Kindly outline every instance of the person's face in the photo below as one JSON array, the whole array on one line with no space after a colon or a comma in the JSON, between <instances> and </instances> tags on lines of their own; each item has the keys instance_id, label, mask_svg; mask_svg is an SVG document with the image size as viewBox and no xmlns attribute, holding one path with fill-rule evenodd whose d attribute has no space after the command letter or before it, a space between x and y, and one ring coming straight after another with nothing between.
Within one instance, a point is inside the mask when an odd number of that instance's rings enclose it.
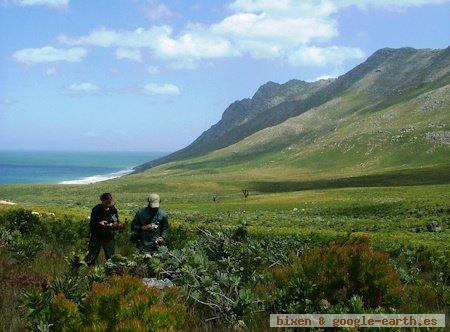
<instances>
[{"instance_id":1,"label":"person's face","mask_svg":"<svg viewBox=\"0 0 450 332\"><path fill-rule=\"evenodd\" d=\"M113 198L114 197L110 196L108 198L102 201L102 205L105 207L112 206L113 204Z\"/></svg>"}]
</instances>

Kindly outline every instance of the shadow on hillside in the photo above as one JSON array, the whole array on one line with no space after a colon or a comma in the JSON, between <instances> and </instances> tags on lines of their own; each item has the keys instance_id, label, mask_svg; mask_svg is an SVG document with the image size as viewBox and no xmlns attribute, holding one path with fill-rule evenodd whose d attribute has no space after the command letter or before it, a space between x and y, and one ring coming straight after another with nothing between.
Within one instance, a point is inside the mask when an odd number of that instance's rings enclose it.
<instances>
[{"instance_id":1,"label":"shadow on hillside","mask_svg":"<svg viewBox=\"0 0 450 332\"><path fill-rule=\"evenodd\" d=\"M344 178L332 179L325 179L309 181L255 181L251 182L249 187L256 191L266 193L289 192L313 189L343 188L350 187L379 187L402 186L442 184L450 183L450 165L439 166L417 169L402 170L377 174Z\"/></svg>"}]
</instances>

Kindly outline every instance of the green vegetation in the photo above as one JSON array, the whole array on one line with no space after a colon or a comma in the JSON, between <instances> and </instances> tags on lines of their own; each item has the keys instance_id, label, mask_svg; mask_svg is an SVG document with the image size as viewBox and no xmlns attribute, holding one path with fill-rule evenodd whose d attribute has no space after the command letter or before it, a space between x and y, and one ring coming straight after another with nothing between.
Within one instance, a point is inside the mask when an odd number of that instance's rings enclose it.
<instances>
[{"instance_id":1,"label":"green vegetation","mask_svg":"<svg viewBox=\"0 0 450 332\"><path fill-rule=\"evenodd\" d=\"M116 329L141 330L160 325L151 320L132 320L121 307L128 300L121 291L113 292L114 287L101 285L126 276L141 277L170 278L180 290L178 302L186 309L178 308L175 316L186 315L184 329L200 328L210 330L225 326L246 326L251 330L267 329L268 313L278 310L309 312L446 312L450 300L448 279L450 247L448 184L415 185L402 182L408 179L444 179L443 170L437 175L426 169L419 173L404 171L393 173L381 187L373 186L383 177L359 177L343 180L310 180L308 184L322 189L307 189L306 182L277 182L255 191L251 180L231 181L221 174L172 176L160 182L164 169L159 168L149 172L89 186L1 186L1 195L39 213L3 206L0 210L0 267L2 298L0 309L4 330L20 330L27 326L44 329L52 324L66 329L105 330L112 326ZM164 207L169 213L172 228L168 246L150 259L136 254L129 240L129 229L117 236L117 256L106 264L101 260L98 267L89 269L81 262L87 247L89 211L100 192L111 191L115 197L122 220L130 220L136 210L145 205L146 194L153 190L161 192ZM88 303L94 284L106 292L103 299L109 301L116 295L118 305L114 320L81 303ZM160 303L156 314L173 327L180 328L180 322L169 318L173 308ZM337 277L345 266L358 267L348 280ZM346 294L339 291L343 286L332 278L347 282ZM368 293L368 289L384 294L385 298ZM136 308L147 301L138 296ZM142 317L154 317L153 308ZM245 199L242 189L249 189L249 196ZM368 186L351 187L346 182ZM71 251L82 253L71 257Z\"/></svg>"},{"instance_id":2,"label":"green vegetation","mask_svg":"<svg viewBox=\"0 0 450 332\"><path fill-rule=\"evenodd\" d=\"M1 291L0 314L3 318L0 329L16 331L29 327L35 330L122 330L133 331L159 329L212 330L246 327L250 330L267 330L268 316L273 311L338 313L375 312L447 313L450 304L449 281L450 232L449 163L439 163L423 167L405 167L381 168L368 172L353 166L328 171L270 162L274 156L263 154L261 158L242 160L216 159L213 165L192 160L161 165L145 172L91 185L0 185L0 198L16 202L18 207L0 206L0 277ZM129 227L116 238L117 256L106 263L101 257L98 268L88 269L82 262L87 246L89 213L101 192L112 192L121 218L128 225L136 210L145 206L148 192L158 192L171 221L170 237L166 248L150 258L135 254L135 249L129 242ZM177 286L179 309L165 302L164 292L159 295L162 301L151 305L147 312L141 311L148 301L145 289L137 287L135 299L127 297L124 290L115 289L114 282L131 277L170 278ZM101 312L97 300L118 303L112 314ZM129 310L136 310L143 319L132 319ZM183 324L173 317L186 317ZM97 298L97 289L103 289L101 298Z\"/></svg>"}]
</instances>

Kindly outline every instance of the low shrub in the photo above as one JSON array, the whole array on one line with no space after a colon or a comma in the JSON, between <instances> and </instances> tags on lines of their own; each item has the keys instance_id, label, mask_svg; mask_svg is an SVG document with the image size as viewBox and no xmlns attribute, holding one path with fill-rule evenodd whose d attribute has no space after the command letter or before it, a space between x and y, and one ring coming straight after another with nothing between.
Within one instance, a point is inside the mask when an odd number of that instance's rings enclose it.
<instances>
[{"instance_id":1,"label":"low shrub","mask_svg":"<svg viewBox=\"0 0 450 332\"><path fill-rule=\"evenodd\" d=\"M33 234L24 234L17 230L11 231L4 229L0 229L0 242L4 243L6 246L10 255L15 258L21 260L33 260L36 256L38 252L42 250L44 246L44 242L37 236Z\"/></svg>"},{"instance_id":2,"label":"low shrub","mask_svg":"<svg viewBox=\"0 0 450 332\"><path fill-rule=\"evenodd\" d=\"M259 292L269 292L269 307L276 312L312 312L316 310L322 310L324 301L332 305L348 306L351 298L356 295L360 297L367 308L388 307L395 307L399 305L403 292L403 288L399 275L391 265L387 254L371 250L368 240L366 239L358 243L346 244L335 244L325 247L308 249L299 257L291 255L291 265L273 267L269 273L267 279L258 286Z\"/></svg>"},{"instance_id":3,"label":"low shrub","mask_svg":"<svg viewBox=\"0 0 450 332\"><path fill-rule=\"evenodd\" d=\"M3 212L0 216L0 224L4 226L8 230L12 232L14 231L18 231L22 234L29 234L33 233L37 231L41 228L42 224L38 215L32 213L32 211L20 208L21 209L8 209Z\"/></svg>"},{"instance_id":4,"label":"low shrub","mask_svg":"<svg viewBox=\"0 0 450 332\"><path fill-rule=\"evenodd\" d=\"M49 312L50 320L53 324L51 330L56 332L71 331L77 331L81 327L82 317L80 312L76 303L68 299L62 294L56 294L50 301L50 308Z\"/></svg>"},{"instance_id":5,"label":"low shrub","mask_svg":"<svg viewBox=\"0 0 450 332\"><path fill-rule=\"evenodd\" d=\"M144 277L148 276L148 270L147 263L148 259L146 255L133 254L130 258L117 254L106 261L104 266L106 275L110 276L117 275L122 276L126 275L130 275Z\"/></svg>"},{"instance_id":6,"label":"low shrub","mask_svg":"<svg viewBox=\"0 0 450 332\"><path fill-rule=\"evenodd\" d=\"M258 245L258 241L254 242L245 237L246 232L239 228L236 232L215 232L207 230L199 230L203 235L196 240L191 240L180 250L169 250L165 247L161 247L159 251L149 258L147 263L149 275L159 278L168 278L178 285L186 296L189 304L196 309L197 314L205 320L211 320L230 323L234 324L245 317L251 310L256 301L251 291L252 285L259 280L260 273L266 262L263 258L264 247Z\"/></svg>"},{"instance_id":7,"label":"low shrub","mask_svg":"<svg viewBox=\"0 0 450 332\"><path fill-rule=\"evenodd\" d=\"M23 297L22 306L26 309L25 314L30 329L36 331L141 331L180 330L184 326L187 313L182 295L178 289L172 288L163 291L155 288L149 288L144 285L141 279L129 276L115 276L105 281L101 282L94 281L89 288L88 278L77 277L59 279L52 282L46 291L35 287L28 290Z\"/></svg>"},{"instance_id":8,"label":"low shrub","mask_svg":"<svg viewBox=\"0 0 450 332\"><path fill-rule=\"evenodd\" d=\"M94 283L91 291L87 296L84 303L84 325L89 330L94 330L99 326L103 326L106 330L151 331L182 329L186 316L186 308L181 293L176 289L169 289L165 291L161 291L153 288L148 288L142 283L141 279L129 276L121 277L116 276L103 283Z\"/></svg>"},{"instance_id":9,"label":"low shrub","mask_svg":"<svg viewBox=\"0 0 450 332\"><path fill-rule=\"evenodd\" d=\"M47 242L51 242L59 245L67 247L77 245L84 245L89 236L89 227L87 222L85 222L64 216L64 217L56 219L54 218L50 218L44 219L41 235Z\"/></svg>"}]
</instances>

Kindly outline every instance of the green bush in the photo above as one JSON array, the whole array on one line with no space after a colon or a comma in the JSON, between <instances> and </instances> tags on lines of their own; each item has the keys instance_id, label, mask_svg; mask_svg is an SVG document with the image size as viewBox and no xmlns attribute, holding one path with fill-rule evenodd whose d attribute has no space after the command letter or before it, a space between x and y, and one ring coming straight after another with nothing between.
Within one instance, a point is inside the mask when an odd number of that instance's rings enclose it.
<instances>
[{"instance_id":1,"label":"green bush","mask_svg":"<svg viewBox=\"0 0 450 332\"><path fill-rule=\"evenodd\" d=\"M41 235L42 238L46 239L46 242L50 242L55 243L61 246L69 247L78 244L79 246L84 245L86 241L89 236L89 227L87 222L85 222L65 216L59 219L51 218L45 219L43 225Z\"/></svg>"},{"instance_id":2,"label":"green bush","mask_svg":"<svg viewBox=\"0 0 450 332\"><path fill-rule=\"evenodd\" d=\"M80 312L76 303L68 299L62 294L58 294L53 296L50 302L50 320L53 324L51 330L57 332L68 332L75 331L79 330L82 321L82 317Z\"/></svg>"},{"instance_id":3,"label":"green bush","mask_svg":"<svg viewBox=\"0 0 450 332\"><path fill-rule=\"evenodd\" d=\"M46 313L48 316L48 304L51 297L51 294L41 291L38 287L33 287L24 293L22 300L22 305L26 310L25 315L31 326L35 325L38 322L45 319Z\"/></svg>"},{"instance_id":4,"label":"green bush","mask_svg":"<svg viewBox=\"0 0 450 332\"><path fill-rule=\"evenodd\" d=\"M138 331L146 331L177 330L182 328L186 317L186 308L180 292L176 289L170 289L163 291L158 290L154 288L148 288L142 283L141 279L128 276L123 277L114 277L103 283L94 283L91 292L88 294L84 303L84 325L87 330L96 330L100 327L105 330Z\"/></svg>"},{"instance_id":5,"label":"green bush","mask_svg":"<svg viewBox=\"0 0 450 332\"><path fill-rule=\"evenodd\" d=\"M182 249L168 250L167 247L163 247L149 259L147 264L151 276L155 276L159 278L169 278L178 285L187 297L189 302L203 319L219 319L223 322L234 323L243 318L250 312L256 300L250 289L258 278L259 274L264 265L264 247L258 245L259 241L253 242L245 237L246 232L239 228L237 232L217 232L206 230L201 230L202 234L198 239L187 242Z\"/></svg>"},{"instance_id":6,"label":"green bush","mask_svg":"<svg viewBox=\"0 0 450 332\"><path fill-rule=\"evenodd\" d=\"M4 212L0 217L0 222L7 230L11 231L18 231L22 234L30 234L40 230L41 224L39 216L32 213L32 211L20 208L21 209L9 209Z\"/></svg>"},{"instance_id":7,"label":"green bush","mask_svg":"<svg viewBox=\"0 0 450 332\"><path fill-rule=\"evenodd\" d=\"M66 276L51 283L46 291L35 288L29 289L24 295L22 302L30 329L34 331L46 330L55 331L148 331L173 330L178 330L183 327L187 314L182 295L177 288L170 288L163 291L145 286L140 278L128 276L123 277L117 276L102 282L94 281L90 287L88 282L89 278L75 277L70 278Z\"/></svg>"},{"instance_id":8,"label":"green bush","mask_svg":"<svg viewBox=\"0 0 450 332\"><path fill-rule=\"evenodd\" d=\"M44 245L43 241L37 236L33 234L24 234L17 230L13 231L9 231L3 228L4 229L0 229L0 242L6 244L9 254L13 257L20 260L33 260L39 252L43 249Z\"/></svg>"},{"instance_id":9,"label":"green bush","mask_svg":"<svg viewBox=\"0 0 450 332\"><path fill-rule=\"evenodd\" d=\"M332 305L348 306L351 298L356 295L360 297L367 308L388 307L395 307L399 305L403 292L403 288L399 275L391 265L387 254L371 250L367 239L360 243L346 244L335 244L325 247L315 248L306 250L300 257L291 256L291 265L275 267L271 269L267 280L261 283L258 288L260 292L270 292L270 309L280 312L312 312L316 310L322 310L324 301Z\"/></svg>"},{"instance_id":10,"label":"green bush","mask_svg":"<svg viewBox=\"0 0 450 332\"><path fill-rule=\"evenodd\" d=\"M116 254L106 261L104 267L106 275L110 276L117 275L121 276L126 275L130 275L144 277L148 276L148 270L147 263L148 259L146 256L137 254L132 255L132 257L128 258L122 255Z\"/></svg>"}]
</instances>

